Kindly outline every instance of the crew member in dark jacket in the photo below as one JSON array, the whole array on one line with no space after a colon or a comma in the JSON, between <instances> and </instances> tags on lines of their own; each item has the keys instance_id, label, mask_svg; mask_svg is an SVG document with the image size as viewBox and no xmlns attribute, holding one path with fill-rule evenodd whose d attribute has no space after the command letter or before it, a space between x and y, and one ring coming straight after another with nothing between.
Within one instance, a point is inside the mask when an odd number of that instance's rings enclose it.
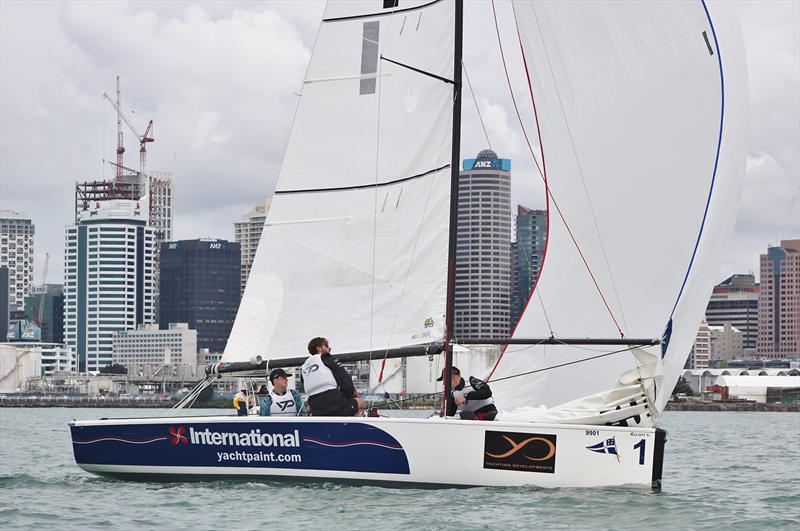
<instances>
[{"instance_id":1,"label":"crew member in dark jacket","mask_svg":"<svg viewBox=\"0 0 800 531\"><path fill-rule=\"evenodd\" d=\"M330 355L331 349L326 338L316 337L309 342L308 349L310 356L303 365L301 370L305 391L308 395L308 402L312 416L354 416L362 413L365 407L365 403L359 396L351 377L344 368Z\"/></svg>"},{"instance_id":2,"label":"crew member in dark jacket","mask_svg":"<svg viewBox=\"0 0 800 531\"><path fill-rule=\"evenodd\" d=\"M462 420L494 420L498 412L493 400L491 390L488 384L474 377L470 377L468 386L461 376L458 368L454 366L451 369L451 385L453 400L449 405L446 415L453 416L457 414ZM442 382L445 370L437 380Z\"/></svg>"}]
</instances>

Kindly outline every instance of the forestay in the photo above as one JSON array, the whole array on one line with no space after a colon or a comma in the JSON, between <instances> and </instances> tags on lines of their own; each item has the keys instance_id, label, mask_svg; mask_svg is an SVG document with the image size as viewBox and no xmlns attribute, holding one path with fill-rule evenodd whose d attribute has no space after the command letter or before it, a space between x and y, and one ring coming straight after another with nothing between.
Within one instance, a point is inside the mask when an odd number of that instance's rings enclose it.
<instances>
[{"instance_id":1,"label":"forestay","mask_svg":"<svg viewBox=\"0 0 800 531\"><path fill-rule=\"evenodd\" d=\"M719 4L707 11L703 2L514 2L514 8L537 107L550 192L548 245L538 283L514 337L620 337L660 338L672 318L671 334L663 361L664 378L654 400L659 410L666 402L690 349L732 231L741 188L746 152L747 81L740 32L734 15ZM542 405L553 406L613 388L620 375L638 364L629 351L518 378L501 378L590 357L614 350L556 346L522 348L510 346L495 370L492 387L500 409ZM661 356L659 346L647 350Z\"/></svg>"},{"instance_id":2,"label":"forestay","mask_svg":"<svg viewBox=\"0 0 800 531\"><path fill-rule=\"evenodd\" d=\"M359 352L441 341L444 335L453 91L453 78L454 8L451 1L330 1L325 12L309 65L272 204L223 361L246 361L257 355L271 359L302 355L309 338L328 335L336 352Z\"/></svg>"}]
</instances>

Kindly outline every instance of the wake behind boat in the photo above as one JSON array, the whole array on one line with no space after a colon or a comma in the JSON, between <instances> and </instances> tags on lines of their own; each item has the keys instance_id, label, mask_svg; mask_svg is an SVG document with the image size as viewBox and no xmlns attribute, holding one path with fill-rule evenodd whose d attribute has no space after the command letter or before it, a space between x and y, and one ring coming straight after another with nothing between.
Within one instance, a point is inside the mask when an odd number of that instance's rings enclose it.
<instances>
[{"instance_id":1,"label":"wake behind boat","mask_svg":"<svg viewBox=\"0 0 800 531\"><path fill-rule=\"evenodd\" d=\"M454 336L459 186L463 6L460 0L374 0L329 2L319 31L269 214L225 354L181 407L221 374L262 374L274 368L300 366L307 358L296 354L309 337L334 335L340 362L427 356L449 373L455 345L499 344L505 349L487 378L501 412L494 421L466 421L444 416L427 419L315 417L172 417L75 421L71 427L76 463L89 472L121 478L168 480L242 478L325 480L436 486L535 485L547 487L625 485L660 486L665 434L655 426L686 359L735 219L745 160L746 75L738 26L725 7L698 2L513 2L534 121L525 137L539 140L529 148L544 186L548 216L547 248L539 276L512 337L499 339ZM450 378L444 378L443 396L452 401Z\"/></svg>"}]
</instances>

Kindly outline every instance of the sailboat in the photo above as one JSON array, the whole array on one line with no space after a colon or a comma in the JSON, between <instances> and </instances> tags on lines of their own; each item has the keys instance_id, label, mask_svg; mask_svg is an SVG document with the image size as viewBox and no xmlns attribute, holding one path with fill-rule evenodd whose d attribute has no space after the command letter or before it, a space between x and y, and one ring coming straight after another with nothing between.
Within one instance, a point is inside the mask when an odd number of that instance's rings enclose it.
<instances>
[{"instance_id":1,"label":"sailboat","mask_svg":"<svg viewBox=\"0 0 800 531\"><path fill-rule=\"evenodd\" d=\"M455 338L453 331L460 138L463 4L461 0L365 0L328 3L305 78L273 201L236 321L221 362L208 367L203 387L222 374L265 374L273 368L301 366L306 342L317 335L330 337L340 362L430 356L450 370L454 345L497 344L504 350L487 378L501 412L494 421L467 421L436 414L432 418L192 416L75 421L70 424L76 463L90 473L123 479L174 481L228 478L316 480L388 485L592 487L624 484L660 488L666 433L656 425L689 352L733 226L745 165L747 94L743 47L735 15L724 5L696 2L513 2L515 18L537 128L530 130L547 197L548 225L547 249L536 285L511 338ZM444 378L443 403L451 399L449 378Z\"/></svg>"}]
</instances>

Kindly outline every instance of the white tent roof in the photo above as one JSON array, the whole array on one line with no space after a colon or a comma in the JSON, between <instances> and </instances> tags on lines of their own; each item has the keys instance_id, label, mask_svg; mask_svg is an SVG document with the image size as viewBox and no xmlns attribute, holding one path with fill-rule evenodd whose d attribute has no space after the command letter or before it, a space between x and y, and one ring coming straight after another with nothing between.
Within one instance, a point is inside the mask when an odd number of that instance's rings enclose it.
<instances>
[{"instance_id":1,"label":"white tent roof","mask_svg":"<svg viewBox=\"0 0 800 531\"><path fill-rule=\"evenodd\" d=\"M763 388L767 387L786 388L800 387L800 376L726 376L719 376L714 383L717 385L727 387L758 387Z\"/></svg>"}]
</instances>

